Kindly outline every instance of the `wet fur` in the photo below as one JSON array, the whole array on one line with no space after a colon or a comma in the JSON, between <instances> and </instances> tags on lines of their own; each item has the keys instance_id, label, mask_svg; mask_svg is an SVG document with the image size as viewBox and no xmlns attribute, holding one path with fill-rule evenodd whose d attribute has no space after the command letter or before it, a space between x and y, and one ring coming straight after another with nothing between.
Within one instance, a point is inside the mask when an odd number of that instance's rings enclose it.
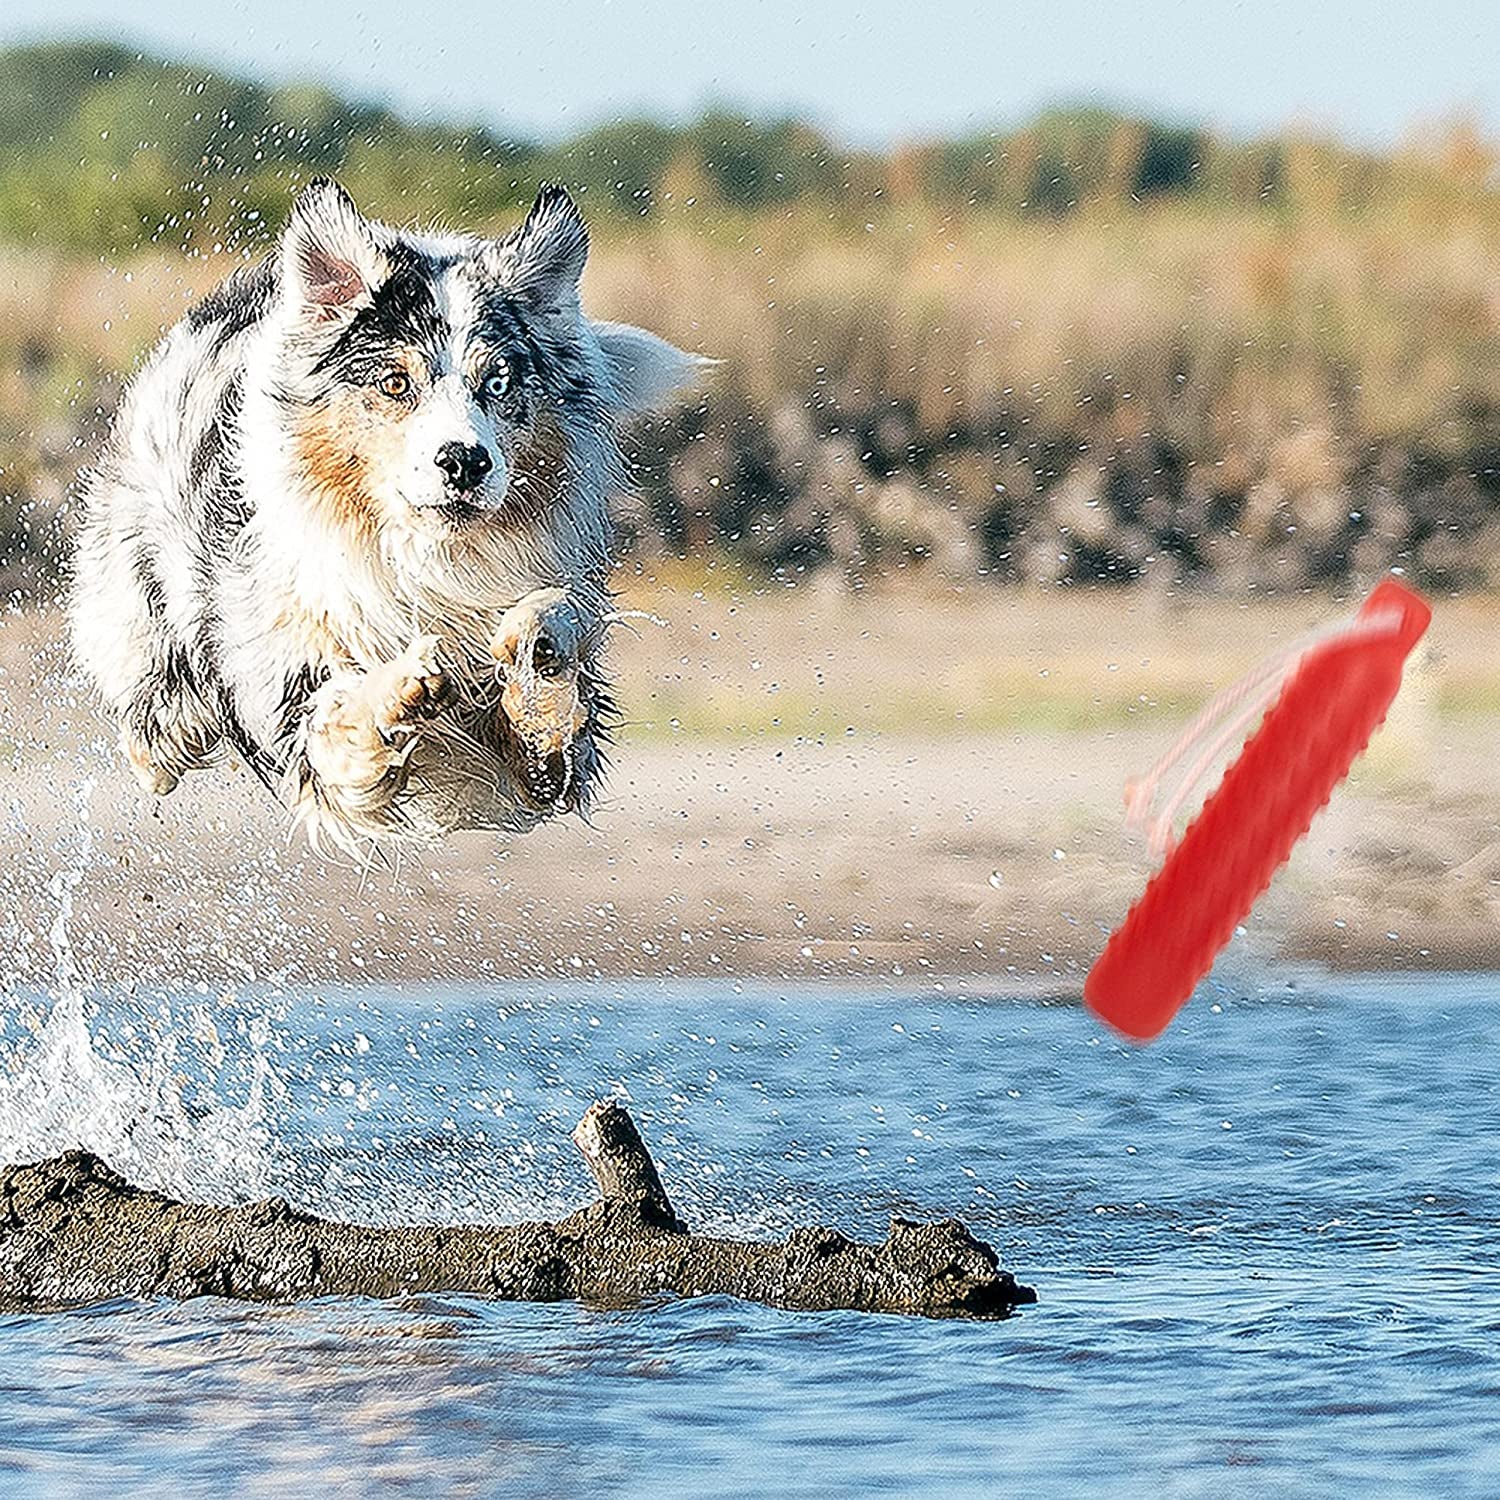
<instances>
[{"instance_id":1,"label":"wet fur","mask_svg":"<svg viewBox=\"0 0 1500 1500\"><path fill-rule=\"evenodd\" d=\"M693 360L643 331L588 320L577 301L588 233L567 195L545 189L519 230L501 241L404 233L364 219L338 185L320 180L301 194L276 254L234 275L170 331L131 384L87 493L69 603L74 653L119 721L123 747L143 787L164 795L187 773L234 752L285 801L316 839L431 838L457 827L526 828L555 811L585 806L597 781L609 694L601 656L609 608L610 498L623 482L614 433L621 417L655 404L692 373ZM531 595L561 587L578 636L574 666L586 719L558 796L539 796L526 752L500 711L493 644L504 620L513 640ZM483 446L495 468L459 505L431 456L452 442Z\"/></svg>"}]
</instances>

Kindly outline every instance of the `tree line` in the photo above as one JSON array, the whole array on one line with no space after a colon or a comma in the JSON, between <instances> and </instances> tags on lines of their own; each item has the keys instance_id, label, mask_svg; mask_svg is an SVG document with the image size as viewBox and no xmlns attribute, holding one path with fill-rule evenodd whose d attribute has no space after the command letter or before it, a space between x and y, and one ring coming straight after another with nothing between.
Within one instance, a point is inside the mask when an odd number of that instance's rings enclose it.
<instances>
[{"instance_id":1,"label":"tree line","mask_svg":"<svg viewBox=\"0 0 1500 1500\"><path fill-rule=\"evenodd\" d=\"M1096 208L1193 199L1267 209L1357 207L1400 187L1411 171L1401 162L1312 140L1230 141L1203 129L1093 109L1051 111L1019 128L904 144L883 152L849 150L813 126L789 117L759 121L720 107L682 124L640 117L610 120L565 140L546 142L483 125L414 120L380 104L350 100L317 83L271 86L107 42L40 43L0 51L0 235L68 251L116 253L149 244L200 250L253 243L272 234L285 214L290 188L315 173L336 172L373 210L396 218L432 215L470 224L509 219L543 181L561 181L581 196L594 219L650 219L687 204L698 219L814 204L836 233L890 207L975 215L1063 217ZM1484 184L1495 162L1473 132L1456 131L1442 148L1448 176Z\"/></svg>"}]
</instances>

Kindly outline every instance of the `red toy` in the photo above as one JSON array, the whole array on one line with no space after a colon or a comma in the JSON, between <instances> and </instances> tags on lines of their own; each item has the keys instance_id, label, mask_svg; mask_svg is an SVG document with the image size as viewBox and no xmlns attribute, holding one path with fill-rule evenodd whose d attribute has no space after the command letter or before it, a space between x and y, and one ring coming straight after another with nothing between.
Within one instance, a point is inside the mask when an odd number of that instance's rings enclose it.
<instances>
[{"instance_id":1,"label":"red toy","mask_svg":"<svg viewBox=\"0 0 1500 1500\"><path fill-rule=\"evenodd\" d=\"M1392 578L1376 587L1354 619L1261 666L1210 704L1147 777L1126 787L1131 820L1148 824L1157 853L1170 848L1172 816L1210 765L1274 695L1263 721L1105 947L1085 981L1084 998L1094 1011L1129 1037L1146 1041L1161 1032L1192 992L1382 722L1400 685L1404 661L1430 624L1431 609L1417 594ZM1235 716L1214 735L1160 815L1149 819L1150 804L1163 774L1214 730L1231 710Z\"/></svg>"}]
</instances>

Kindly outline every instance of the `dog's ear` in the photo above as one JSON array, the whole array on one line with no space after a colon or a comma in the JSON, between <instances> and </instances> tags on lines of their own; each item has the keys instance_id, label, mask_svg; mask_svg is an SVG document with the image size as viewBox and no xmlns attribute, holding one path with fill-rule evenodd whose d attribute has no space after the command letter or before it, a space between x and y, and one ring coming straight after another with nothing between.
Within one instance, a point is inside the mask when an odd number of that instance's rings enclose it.
<instances>
[{"instance_id":1,"label":"dog's ear","mask_svg":"<svg viewBox=\"0 0 1500 1500\"><path fill-rule=\"evenodd\" d=\"M322 177L313 179L297 196L282 241L283 283L290 295L318 321L332 320L367 303L389 273L389 266L367 220L361 215L348 193L333 179Z\"/></svg>"},{"instance_id":2,"label":"dog's ear","mask_svg":"<svg viewBox=\"0 0 1500 1500\"><path fill-rule=\"evenodd\" d=\"M513 289L541 308L561 308L576 302L577 288L589 251L589 232L576 203L562 187L543 185L522 225L497 246L504 278Z\"/></svg>"},{"instance_id":3,"label":"dog's ear","mask_svg":"<svg viewBox=\"0 0 1500 1500\"><path fill-rule=\"evenodd\" d=\"M673 393L693 383L705 369L717 361L682 351L656 335L628 324L594 321L592 326L604 358L612 410L620 415L659 409Z\"/></svg>"}]
</instances>

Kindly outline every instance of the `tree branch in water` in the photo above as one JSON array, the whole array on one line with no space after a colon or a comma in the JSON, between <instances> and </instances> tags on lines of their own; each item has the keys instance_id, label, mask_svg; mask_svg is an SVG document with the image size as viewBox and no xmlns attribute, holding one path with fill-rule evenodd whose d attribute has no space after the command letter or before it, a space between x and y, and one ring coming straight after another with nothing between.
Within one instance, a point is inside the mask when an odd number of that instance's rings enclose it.
<instances>
[{"instance_id":1,"label":"tree branch in water","mask_svg":"<svg viewBox=\"0 0 1500 1500\"><path fill-rule=\"evenodd\" d=\"M467 1293L503 1300L576 1299L623 1306L656 1296L729 1295L792 1310L852 1309L940 1317L1000 1318L1036 1296L999 1267L996 1255L955 1220L920 1225L894 1216L885 1242L860 1244L827 1227L797 1228L783 1242L748 1242L691 1233L674 1212L654 1163L627 1111L613 1102L590 1106L573 1135L600 1190L599 1200L558 1221L487 1227L370 1227L323 1220L275 1199L230 1208L184 1203L131 1185L88 1151L0 1170L0 1307L37 1309L77 1305L113 1298L188 1298L205 1294L272 1303L329 1295L388 1297L421 1292Z\"/></svg>"}]
</instances>

